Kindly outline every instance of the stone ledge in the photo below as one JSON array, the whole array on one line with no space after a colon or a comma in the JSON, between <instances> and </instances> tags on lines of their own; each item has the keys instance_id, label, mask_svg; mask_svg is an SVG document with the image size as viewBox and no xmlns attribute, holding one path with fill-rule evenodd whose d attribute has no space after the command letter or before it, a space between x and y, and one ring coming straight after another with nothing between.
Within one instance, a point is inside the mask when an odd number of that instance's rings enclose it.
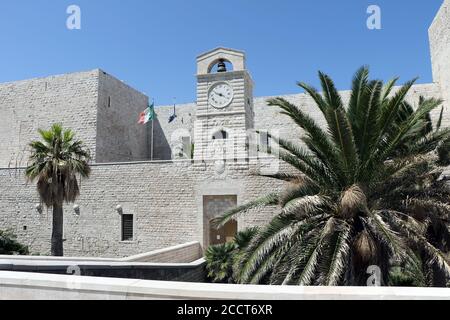
<instances>
[{"instance_id":1,"label":"stone ledge","mask_svg":"<svg viewBox=\"0 0 450 320\"><path fill-rule=\"evenodd\" d=\"M96 264L115 263L128 263L128 265L133 262L139 263L140 262L146 263L151 262L160 265L161 263L174 265L195 264L202 259L202 249L201 245L198 241L190 242L169 247L123 258L103 258L81 257L63 257L41 256L31 256L9 255L0 255L0 264L21 264L38 265L55 263L55 265L61 265L71 263ZM198 250L198 254L196 255L194 260L188 261L172 261L168 262L164 261L157 261L158 256L174 253L181 256L192 256L190 249ZM153 261L147 261L152 258L153 258Z\"/></svg>"},{"instance_id":2,"label":"stone ledge","mask_svg":"<svg viewBox=\"0 0 450 320\"><path fill-rule=\"evenodd\" d=\"M262 286L195 283L153 281L141 280L84 277L8 272L0 272L0 299L64 299L151 299L204 299L251 300L255 299L262 300L420 300L450 300L450 290L446 288L408 288L386 287L306 287L284 286Z\"/></svg>"}]
</instances>

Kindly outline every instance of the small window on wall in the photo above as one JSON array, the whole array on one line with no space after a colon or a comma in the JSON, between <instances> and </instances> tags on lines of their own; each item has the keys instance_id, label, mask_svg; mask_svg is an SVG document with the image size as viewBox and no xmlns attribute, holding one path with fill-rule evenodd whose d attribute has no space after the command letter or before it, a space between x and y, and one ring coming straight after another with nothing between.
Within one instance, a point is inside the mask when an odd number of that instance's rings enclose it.
<instances>
[{"instance_id":1,"label":"small window on wall","mask_svg":"<svg viewBox=\"0 0 450 320\"><path fill-rule=\"evenodd\" d=\"M182 146L183 150L182 152L184 157L188 159L192 158L192 148L191 137L187 136L183 137L182 138Z\"/></svg>"},{"instance_id":2,"label":"small window on wall","mask_svg":"<svg viewBox=\"0 0 450 320\"><path fill-rule=\"evenodd\" d=\"M133 241L134 235L134 222L133 215L131 214L123 214L122 217L122 241Z\"/></svg>"},{"instance_id":3,"label":"small window on wall","mask_svg":"<svg viewBox=\"0 0 450 320\"><path fill-rule=\"evenodd\" d=\"M228 139L228 134L225 130L221 130L217 132L213 135L212 139L215 140L224 140Z\"/></svg>"},{"instance_id":4,"label":"small window on wall","mask_svg":"<svg viewBox=\"0 0 450 320\"><path fill-rule=\"evenodd\" d=\"M261 152L268 152L269 150L270 144L270 140L269 135L267 131L260 131L259 138L259 146L258 150Z\"/></svg>"}]
</instances>

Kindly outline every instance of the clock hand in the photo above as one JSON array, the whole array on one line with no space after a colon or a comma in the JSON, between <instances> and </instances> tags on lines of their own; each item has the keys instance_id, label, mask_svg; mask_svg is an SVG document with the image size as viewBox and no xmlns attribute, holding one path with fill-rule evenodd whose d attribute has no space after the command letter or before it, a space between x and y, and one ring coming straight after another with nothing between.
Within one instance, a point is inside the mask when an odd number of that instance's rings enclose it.
<instances>
[{"instance_id":1,"label":"clock hand","mask_svg":"<svg viewBox=\"0 0 450 320\"><path fill-rule=\"evenodd\" d=\"M223 97L225 96L221 93L216 91L213 92L222 97Z\"/></svg>"}]
</instances>

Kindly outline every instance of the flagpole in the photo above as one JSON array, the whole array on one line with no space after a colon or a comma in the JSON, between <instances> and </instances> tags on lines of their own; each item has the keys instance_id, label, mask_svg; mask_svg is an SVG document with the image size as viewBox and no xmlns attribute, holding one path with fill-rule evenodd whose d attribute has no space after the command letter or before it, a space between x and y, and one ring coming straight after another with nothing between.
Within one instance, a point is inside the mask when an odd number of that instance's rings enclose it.
<instances>
[{"instance_id":1,"label":"flagpole","mask_svg":"<svg viewBox=\"0 0 450 320\"><path fill-rule=\"evenodd\" d=\"M152 104L153 105L152 114L153 112L152 119L152 126L151 143L151 161L153 161L154 149L154 120L156 113L155 115L155 111L154 98Z\"/></svg>"}]
</instances>

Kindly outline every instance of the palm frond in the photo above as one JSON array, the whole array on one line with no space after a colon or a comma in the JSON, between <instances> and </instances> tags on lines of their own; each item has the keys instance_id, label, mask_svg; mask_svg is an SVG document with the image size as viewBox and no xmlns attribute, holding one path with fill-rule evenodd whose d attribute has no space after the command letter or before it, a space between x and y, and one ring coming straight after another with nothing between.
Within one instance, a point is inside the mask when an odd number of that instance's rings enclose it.
<instances>
[{"instance_id":1,"label":"palm frond","mask_svg":"<svg viewBox=\"0 0 450 320\"><path fill-rule=\"evenodd\" d=\"M364 95L366 94L366 90L368 83L369 72L369 68L363 65L356 73L353 79L352 83L352 87L351 94L348 111L350 122L353 124L358 123L360 120L361 114L366 106L364 99Z\"/></svg>"},{"instance_id":2,"label":"palm frond","mask_svg":"<svg viewBox=\"0 0 450 320\"><path fill-rule=\"evenodd\" d=\"M422 102L414 113L408 117L408 119L403 122L392 136L392 138L388 139L385 143L385 147L383 147L379 150L380 154L380 160L388 158L412 127L426 115L428 114L442 103L442 100L432 99L427 99Z\"/></svg>"},{"instance_id":3,"label":"palm frond","mask_svg":"<svg viewBox=\"0 0 450 320\"><path fill-rule=\"evenodd\" d=\"M282 210L281 215L295 215L297 219L301 219L324 212L328 201L322 196L318 195L312 196L305 196L298 198L293 199L288 202L283 206Z\"/></svg>"},{"instance_id":4,"label":"palm frond","mask_svg":"<svg viewBox=\"0 0 450 320\"><path fill-rule=\"evenodd\" d=\"M407 236L409 241L413 242L420 247L425 251L429 259L428 263L434 265L444 272L450 279L450 262L448 258L444 255L442 251L433 246L426 238L426 237L419 233L413 228L409 225L400 219L395 219L391 218L394 224L396 224L402 232L404 232Z\"/></svg>"},{"instance_id":5,"label":"palm frond","mask_svg":"<svg viewBox=\"0 0 450 320\"><path fill-rule=\"evenodd\" d=\"M303 286L311 284L316 274L315 272L318 266L320 257L323 249L327 245L327 241L332 235L335 232L336 224L334 219L330 217L324 225L320 233L314 239L307 248L300 254L301 258L295 269L300 269L300 272L298 276L293 272L288 275L285 280L284 284L289 284L294 277L297 284Z\"/></svg>"},{"instance_id":6,"label":"palm frond","mask_svg":"<svg viewBox=\"0 0 450 320\"><path fill-rule=\"evenodd\" d=\"M328 107L326 111L326 118L330 134L335 144L340 152L341 159L343 159L346 173L349 174L354 171L354 167L357 165L358 159L353 133L350 123L342 103L342 100L332 80L325 74L319 71L319 77L321 81L324 94ZM350 182L354 177L351 175L348 178Z\"/></svg>"},{"instance_id":7,"label":"palm frond","mask_svg":"<svg viewBox=\"0 0 450 320\"><path fill-rule=\"evenodd\" d=\"M381 102L385 102L387 98L388 98L396 84L399 79L398 77L395 78L387 82L383 88L381 96Z\"/></svg>"},{"instance_id":8,"label":"palm frond","mask_svg":"<svg viewBox=\"0 0 450 320\"><path fill-rule=\"evenodd\" d=\"M273 205L277 205L279 202L279 193L272 193L265 196L249 202L245 204L232 209L226 212L221 216L217 218L212 220L211 224L217 228L222 227L232 219L236 219L238 215L242 215L252 210L267 206Z\"/></svg>"},{"instance_id":9,"label":"palm frond","mask_svg":"<svg viewBox=\"0 0 450 320\"><path fill-rule=\"evenodd\" d=\"M327 269L324 273L323 278L318 283L328 286L334 286L338 285L346 269L346 263L350 250L349 244L351 233L351 226L344 221L340 226L341 230L338 230L337 237L329 264L327 265Z\"/></svg>"},{"instance_id":10,"label":"palm frond","mask_svg":"<svg viewBox=\"0 0 450 320\"><path fill-rule=\"evenodd\" d=\"M402 240L396 232L392 230L390 226L385 223L380 215L376 213L369 212L369 216L368 220L363 219L366 229L371 231L371 233L389 249L391 254L394 259L399 260L404 260L404 255L405 253L404 248L404 244Z\"/></svg>"},{"instance_id":11,"label":"palm frond","mask_svg":"<svg viewBox=\"0 0 450 320\"><path fill-rule=\"evenodd\" d=\"M239 267L239 272L235 277L242 283L247 283L253 276L256 270L258 270L261 264L264 263L273 250L283 243L290 240L296 233L310 227L311 224L317 223L322 217L316 217L306 220L297 222L293 221L293 217L285 216L276 216L269 224L266 228L261 231L245 250L246 253L242 260L243 264Z\"/></svg>"},{"instance_id":12,"label":"palm frond","mask_svg":"<svg viewBox=\"0 0 450 320\"><path fill-rule=\"evenodd\" d=\"M392 123L397 119L398 112L402 105L407 94L411 88L418 79L413 79L401 87L392 99L387 100L383 105L379 117L378 121L377 121L379 129L378 138L378 143L383 138L386 133L391 127Z\"/></svg>"},{"instance_id":13,"label":"palm frond","mask_svg":"<svg viewBox=\"0 0 450 320\"><path fill-rule=\"evenodd\" d=\"M282 98L277 98L268 100L268 106L276 106L280 107L284 111L280 112L287 115L297 124L302 128L311 139L311 143L313 143L317 149L329 159L329 163L334 166L334 170L338 172L339 158L335 148L328 136L316 122L309 116L294 105L290 103L286 100Z\"/></svg>"}]
</instances>

